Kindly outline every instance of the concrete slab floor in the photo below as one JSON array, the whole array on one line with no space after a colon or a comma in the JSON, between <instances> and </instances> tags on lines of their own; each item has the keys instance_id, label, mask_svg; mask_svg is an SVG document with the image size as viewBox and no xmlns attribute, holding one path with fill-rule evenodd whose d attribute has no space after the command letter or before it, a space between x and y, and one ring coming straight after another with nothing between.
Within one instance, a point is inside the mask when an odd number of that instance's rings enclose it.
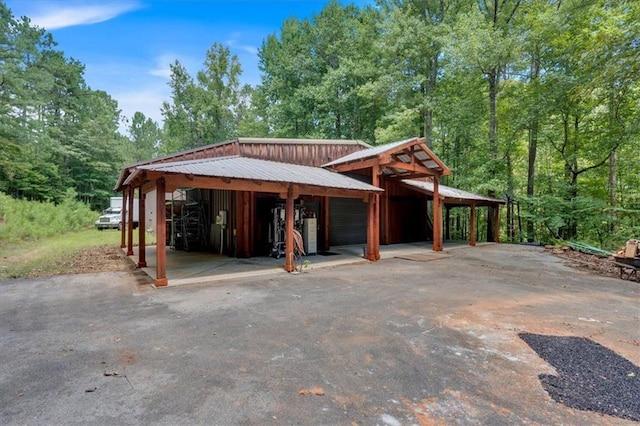
<instances>
[{"instance_id":1,"label":"concrete slab floor","mask_svg":"<svg viewBox=\"0 0 640 426\"><path fill-rule=\"evenodd\" d=\"M277 259L272 257L235 258L210 252L189 252L167 248L167 277L169 281L169 286L213 282L237 278L245 278L284 273L284 258ZM331 255L316 254L303 257L309 262L304 268L305 272L313 269L363 263L367 262L363 257L364 247L360 245L332 247L330 251ZM387 245L381 246L380 251L382 259L404 256L418 256L425 260L436 259L448 256L447 250L469 247L466 242L449 241L444 244L445 250L441 252L432 252L430 242ZM147 267L140 268L152 279L156 279L156 245L147 246L145 252ZM137 264L139 257L139 248L135 246L133 255L129 257L133 263ZM494 243L479 243L478 247L484 245Z\"/></svg>"},{"instance_id":2,"label":"concrete slab floor","mask_svg":"<svg viewBox=\"0 0 640 426\"><path fill-rule=\"evenodd\" d=\"M538 375L556 373L518 335L519 331L549 335L588 337L638 365L640 361L640 286L634 282L592 275L573 269L540 248L506 245L448 250L449 257L427 262L394 258L361 264L318 269L299 275L281 274L154 290L134 273L91 274L0 282L0 424L235 425L362 425L463 424L492 425L531 424L634 424L623 419L572 409L552 400L542 387Z\"/></svg>"}]
</instances>

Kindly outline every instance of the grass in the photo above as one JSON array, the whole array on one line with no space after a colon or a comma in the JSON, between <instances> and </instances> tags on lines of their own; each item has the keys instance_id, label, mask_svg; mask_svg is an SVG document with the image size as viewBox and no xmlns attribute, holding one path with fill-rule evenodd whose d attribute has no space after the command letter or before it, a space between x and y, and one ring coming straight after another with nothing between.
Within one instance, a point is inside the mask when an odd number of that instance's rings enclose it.
<instances>
[{"instance_id":1,"label":"grass","mask_svg":"<svg viewBox=\"0 0 640 426\"><path fill-rule=\"evenodd\" d=\"M84 257L80 266L84 266L84 272L92 272L92 260L89 255L101 256L98 248L110 249L114 251L120 247L121 235L120 231L110 230L100 231L93 229L62 234L33 241L23 241L0 244L0 279L17 278L25 278L74 273L78 272L78 264L75 260L80 257ZM155 244L155 236L147 235L146 244ZM138 234L137 230L133 232L135 246L138 242Z\"/></svg>"}]
</instances>

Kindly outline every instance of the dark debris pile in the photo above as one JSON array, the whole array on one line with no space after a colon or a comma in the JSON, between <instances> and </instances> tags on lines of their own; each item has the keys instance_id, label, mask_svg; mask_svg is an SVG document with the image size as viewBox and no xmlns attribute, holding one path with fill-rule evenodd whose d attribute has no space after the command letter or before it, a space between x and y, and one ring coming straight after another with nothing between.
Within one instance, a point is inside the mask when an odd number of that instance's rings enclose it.
<instances>
[{"instance_id":1,"label":"dark debris pile","mask_svg":"<svg viewBox=\"0 0 640 426\"><path fill-rule=\"evenodd\" d=\"M587 338L543 335L520 333L519 337L525 341L539 356L554 367L558 373L557 376L543 374L539 376L542 386L554 400L572 408L597 412L626 419L640 421L640 368L609 349Z\"/></svg>"}]
</instances>

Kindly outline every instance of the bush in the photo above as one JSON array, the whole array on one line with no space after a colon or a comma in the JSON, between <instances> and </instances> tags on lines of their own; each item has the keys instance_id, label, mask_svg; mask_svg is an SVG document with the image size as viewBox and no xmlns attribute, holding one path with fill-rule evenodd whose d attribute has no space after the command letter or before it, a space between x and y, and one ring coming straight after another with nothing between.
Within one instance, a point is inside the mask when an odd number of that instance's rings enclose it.
<instances>
[{"instance_id":1,"label":"bush","mask_svg":"<svg viewBox=\"0 0 640 426\"><path fill-rule=\"evenodd\" d=\"M3 245L17 241L36 240L92 227L97 215L84 203L77 201L75 190L68 189L61 202L57 204L46 202L31 201L13 198L0 191L0 240Z\"/></svg>"}]
</instances>

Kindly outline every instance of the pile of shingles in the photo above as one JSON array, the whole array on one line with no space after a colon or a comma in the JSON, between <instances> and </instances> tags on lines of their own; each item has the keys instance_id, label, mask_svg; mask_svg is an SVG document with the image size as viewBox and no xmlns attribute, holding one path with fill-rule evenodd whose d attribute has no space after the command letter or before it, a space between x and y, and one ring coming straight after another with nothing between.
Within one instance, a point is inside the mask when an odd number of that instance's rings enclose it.
<instances>
[{"instance_id":1,"label":"pile of shingles","mask_svg":"<svg viewBox=\"0 0 640 426\"><path fill-rule=\"evenodd\" d=\"M542 386L555 401L576 409L592 411L634 421L640 421L640 367L607 348L590 339L572 336L556 336L520 333L519 337L525 341L539 356L554 367L557 374L540 374L539 378Z\"/></svg>"}]
</instances>

